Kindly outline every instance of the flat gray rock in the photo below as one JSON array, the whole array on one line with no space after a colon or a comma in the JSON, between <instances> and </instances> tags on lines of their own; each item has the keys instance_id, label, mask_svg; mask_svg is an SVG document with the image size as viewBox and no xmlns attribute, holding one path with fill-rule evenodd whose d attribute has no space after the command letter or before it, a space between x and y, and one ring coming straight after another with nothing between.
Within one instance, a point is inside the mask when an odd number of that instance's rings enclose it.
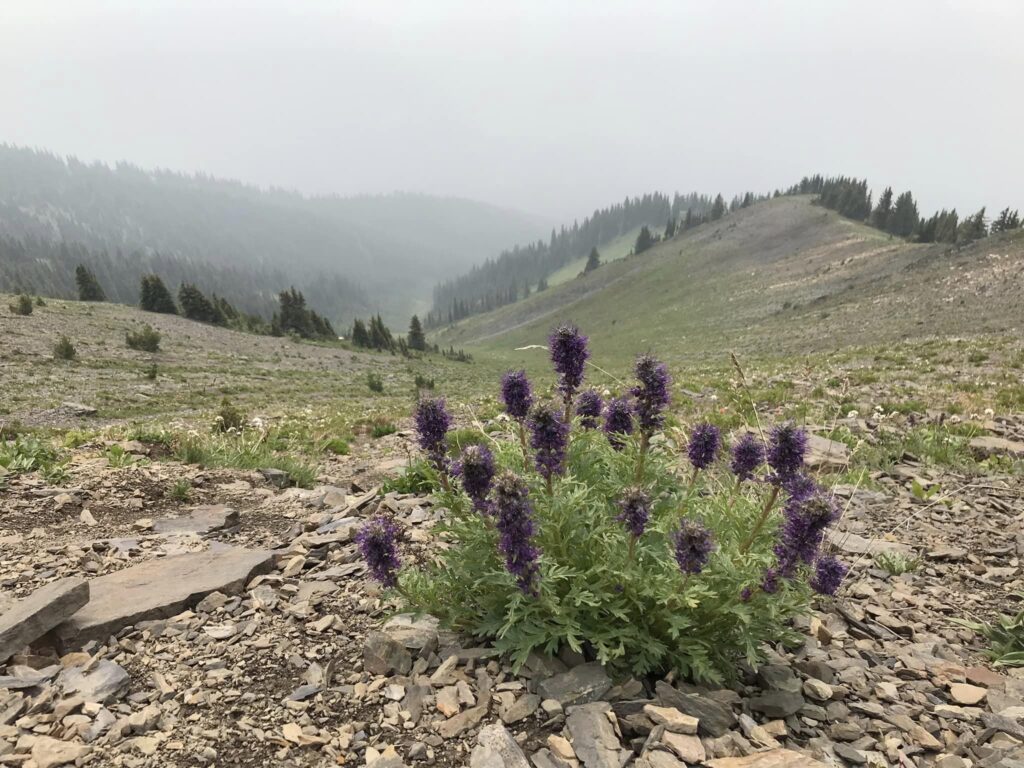
<instances>
[{"instance_id":1,"label":"flat gray rock","mask_svg":"<svg viewBox=\"0 0 1024 768\"><path fill-rule=\"evenodd\" d=\"M594 702L570 708L568 712L567 725L574 751L586 768L618 768L622 765L620 744L609 716L612 707L604 702Z\"/></svg>"},{"instance_id":2,"label":"flat gray rock","mask_svg":"<svg viewBox=\"0 0 1024 768\"><path fill-rule=\"evenodd\" d=\"M236 526L239 522L239 513L223 504L194 507L186 517L168 518L162 518L154 521L153 530L157 533L169 534L182 533L192 533L203 535L219 530Z\"/></svg>"},{"instance_id":3,"label":"flat gray rock","mask_svg":"<svg viewBox=\"0 0 1024 768\"><path fill-rule=\"evenodd\" d=\"M846 466L849 462L849 450L848 445L811 433L808 437L808 451L806 459L806 463L810 468L819 470L840 469Z\"/></svg>"},{"instance_id":4,"label":"flat gray rock","mask_svg":"<svg viewBox=\"0 0 1024 768\"><path fill-rule=\"evenodd\" d=\"M737 719L730 708L706 696L685 693L662 681L657 681L656 686L657 697L662 706L673 707L686 714L699 719L698 733L713 737L721 737L737 724Z\"/></svg>"},{"instance_id":5,"label":"flat gray rock","mask_svg":"<svg viewBox=\"0 0 1024 768\"><path fill-rule=\"evenodd\" d=\"M91 598L88 604L55 630L65 646L105 639L123 628L144 620L168 618L196 604L204 597L214 591L230 594L239 593L254 575L267 572L272 568L274 557L271 552L230 547L153 560L94 579L90 583Z\"/></svg>"},{"instance_id":6,"label":"flat gray rock","mask_svg":"<svg viewBox=\"0 0 1024 768\"><path fill-rule=\"evenodd\" d=\"M78 667L71 667L63 670L58 678L57 683L67 696L78 695L85 701L105 704L120 697L127 691L130 681L129 675L120 665L108 660L101 660L88 670Z\"/></svg>"},{"instance_id":7,"label":"flat gray rock","mask_svg":"<svg viewBox=\"0 0 1024 768\"><path fill-rule=\"evenodd\" d=\"M537 689L543 699L553 699L559 701L564 707L577 704L584 704L599 700L611 689L612 682L602 666L596 662L577 666L564 673L555 675L542 681Z\"/></svg>"},{"instance_id":8,"label":"flat gray rock","mask_svg":"<svg viewBox=\"0 0 1024 768\"><path fill-rule=\"evenodd\" d=\"M22 649L65 621L88 603L90 591L88 582L82 578L74 577L59 580L41 587L24 599L16 603L0 617L0 663L4 662Z\"/></svg>"},{"instance_id":9,"label":"flat gray rock","mask_svg":"<svg viewBox=\"0 0 1024 768\"><path fill-rule=\"evenodd\" d=\"M976 456L983 458L995 455L1006 455L1017 458L1024 457L1024 443L997 436L981 436L970 439L969 446Z\"/></svg>"},{"instance_id":10,"label":"flat gray rock","mask_svg":"<svg viewBox=\"0 0 1024 768\"><path fill-rule=\"evenodd\" d=\"M477 744L470 758L470 768L530 768L529 763L518 744L504 727L498 724L493 724L482 728L477 737Z\"/></svg>"},{"instance_id":11,"label":"flat gray rock","mask_svg":"<svg viewBox=\"0 0 1024 768\"><path fill-rule=\"evenodd\" d=\"M826 535L829 543L844 553L852 555L872 554L882 552L907 555L911 555L915 552L912 547L902 543L877 539L869 540L855 533L835 530L829 530Z\"/></svg>"}]
</instances>

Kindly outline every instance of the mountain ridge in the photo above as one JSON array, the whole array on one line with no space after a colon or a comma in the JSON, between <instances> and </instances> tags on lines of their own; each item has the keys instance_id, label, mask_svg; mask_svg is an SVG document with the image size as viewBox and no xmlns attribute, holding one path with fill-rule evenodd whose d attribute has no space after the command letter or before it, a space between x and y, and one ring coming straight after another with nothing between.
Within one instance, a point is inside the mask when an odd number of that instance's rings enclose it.
<instances>
[{"instance_id":1,"label":"mountain ridge","mask_svg":"<svg viewBox=\"0 0 1024 768\"><path fill-rule=\"evenodd\" d=\"M656 345L678 356L720 354L733 348L785 354L930 333L1005 331L1020 323L1015 298L1024 287L1024 234L1020 230L992 236L965 246L909 243L814 204L812 196L785 196L762 202L659 243L645 253L608 264L591 273L491 312L468 318L433 334L438 344L504 351L544 341L549 326L571 320L594 337L595 349L606 356Z\"/></svg>"}]
</instances>

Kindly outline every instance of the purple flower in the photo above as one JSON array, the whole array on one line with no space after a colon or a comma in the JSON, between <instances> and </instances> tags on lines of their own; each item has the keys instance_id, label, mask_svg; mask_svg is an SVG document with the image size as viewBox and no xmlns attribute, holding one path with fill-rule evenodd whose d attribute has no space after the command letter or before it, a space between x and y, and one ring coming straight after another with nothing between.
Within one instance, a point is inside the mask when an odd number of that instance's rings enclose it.
<instances>
[{"instance_id":1,"label":"purple flower","mask_svg":"<svg viewBox=\"0 0 1024 768\"><path fill-rule=\"evenodd\" d=\"M397 544L399 531L395 522L387 515L377 515L365 523L354 537L363 558L366 562L373 577L388 589L397 585L397 571L400 566Z\"/></svg>"},{"instance_id":2,"label":"purple flower","mask_svg":"<svg viewBox=\"0 0 1024 768\"><path fill-rule=\"evenodd\" d=\"M593 429L597 427L598 422L602 409L603 403L600 395L596 390L590 389L583 392L578 396L575 410L581 421L581 426L585 429Z\"/></svg>"},{"instance_id":3,"label":"purple flower","mask_svg":"<svg viewBox=\"0 0 1024 768\"><path fill-rule=\"evenodd\" d=\"M589 354L587 347L587 339L574 325L562 325L553 330L549 338L549 350L554 367L560 378L559 388L568 403L583 381L585 364Z\"/></svg>"},{"instance_id":4,"label":"purple flower","mask_svg":"<svg viewBox=\"0 0 1024 768\"><path fill-rule=\"evenodd\" d=\"M830 498L819 492L803 498L795 497L789 498L784 509L784 519L778 533L778 540L774 550L778 561L777 566L778 574L786 578L792 578L800 564L812 564L817 556L828 526L838 518L838 511Z\"/></svg>"},{"instance_id":5,"label":"purple flower","mask_svg":"<svg viewBox=\"0 0 1024 768\"><path fill-rule=\"evenodd\" d=\"M650 514L650 498L639 488L631 488L626 490L622 499L617 504L621 513L616 517L634 537L639 538L645 530Z\"/></svg>"},{"instance_id":6,"label":"purple flower","mask_svg":"<svg viewBox=\"0 0 1024 768\"><path fill-rule=\"evenodd\" d=\"M798 502L809 498L820 492L820 488L813 478L803 473L797 473L786 478L782 485L783 489L787 492L790 500Z\"/></svg>"},{"instance_id":7,"label":"purple flower","mask_svg":"<svg viewBox=\"0 0 1024 768\"><path fill-rule=\"evenodd\" d=\"M767 463L776 472L777 482L783 482L802 468L808 445L808 437L806 432L791 423L776 426L772 431L767 454Z\"/></svg>"},{"instance_id":8,"label":"purple flower","mask_svg":"<svg viewBox=\"0 0 1024 768\"><path fill-rule=\"evenodd\" d=\"M811 579L810 583L813 589L820 594L828 596L835 595L848 571L848 567L833 555L823 555L816 561L815 572Z\"/></svg>"},{"instance_id":9,"label":"purple flower","mask_svg":"<svg viewBox=\"0 0 1024 768\"><path fill-rule=\"evenodd\" d=\"M454 473L460 477L464 489L472 501L475 509L479 511L485 511L487 507L486 499L495 473L495 466L492 452L484 445L471 445L463 450L459 461L454 469Z\"/></svg>"},{"instance_id":10,"label":"purple flower","mask_svg":"<svg viewBox=\"0 0 1024 768\"><path fill-rule=\"evenodd\" d=\"M610 400L605 409L605 420L603 428L612 447L621 451L625 444L625 437L632 434L634 429L633 414L633 408L628 398L623 397Z\"/></svg>"},{"instance_id":11,"label":"purple flower","mask_svg":"<svg viewBox=\"0 0 1024 768\"><path fill-rule=\"evenodd\" d=\"M732 446L731 469L739 481L744 481L751 479L757 468L764 462L765 454L763 443L751 433L747 432Z\"/></svg>"},{"instance_id":12,"label":"purple flower","mask_svg":"<svg viewBox=\"0 0 1024 768\"><path fill-rule=\"evenodd\" d=\"M509 371L503 376L501 385L502 397L508 414L514 419L521 422L526 418L533 403L532 388L524 370Z\"/></svg>"},{"instance_id":13,"label":"purple flower","mask_svg":"<svg viewBox=\"0 0 1024 768\"><path fill-rule=\"evenodd\" d=\"M548 406L538 405L531 413L528 424L531 433L530 444L535 453L535 464L538 472L547 479L564 471L564 461L568 442L569 426L555 410Z\"/></svg>"},{"instance_id":14,"label":"purple flower","mask_svg":"<svg viewBox=\"0 0 1024 768\"><path fill-rule=\"evenodd\" d=\"M702 571L714 546L711 532L701 523L694 520L684 519L672 537L675 559L682 573L687 574L696 574Z\"/></svg>"},{"instance_id":15,"label":"purple flower","mask_svg":"<svg viewBox=\"0 0 1024 768\"><path fill-rule=\"evenodd\" d=\"M707 422L696 426L692 432L688 446L688 456L691 463L698 470L705 469L712 464L716 457L720 443L720 433L717 427Z\"/></svg>"},{"instance_id":16,"label":"purple flower","mask_svg":"<svg viewBox=\"0 0 1024 768\"><path fill-rule=\"evenodd\" d=\"M446 445L445 440L447 432L451 424L451 418L446 409L445 402L442 398L424 398L417 404L415 419L419 445L427 454L433 464L440 472L446 468Z\"/></svg>"},{"instance_id":17,"label":"purple flower","mask_svg":"<svg viewBox=\"0 0 1024 768\"><path fill-rule=\"evenodd\" d=\"M533 513L526 485L512 472L503 472L494 483L494 506L496 517L496 527L499 533L499 549L505 557L507 571L516 577L518 588L525 594L536 594L535 581L539 571L538 559L541 552L533 545L534 528Z\"/></svg>"},{"instance_id":18,"label":"purple flower","mask_svg":"<svg viewBox=\"0 0 1024 768\"><path fill-rule=\"evenodd\" d=\"M773 594L777 592L779 588L779 573L777 569L773 568L768 568L765 572L761 586L761 590L767 594Z\"/></svg>"},{"instance_id":19,"label":"purple flower","mask_svg":"<svg viewBox=\"0 0 1024 768\"><path fill-rule=\"evenodd\" d=\"M671 380L666 365L649 355L642 355L636 360L635 371L639 384L633 388L632 392L636 399L636 409L640 430L649 435L664 424L664 411L670 401L669 385Z\"/></svg>"}]
</instances>

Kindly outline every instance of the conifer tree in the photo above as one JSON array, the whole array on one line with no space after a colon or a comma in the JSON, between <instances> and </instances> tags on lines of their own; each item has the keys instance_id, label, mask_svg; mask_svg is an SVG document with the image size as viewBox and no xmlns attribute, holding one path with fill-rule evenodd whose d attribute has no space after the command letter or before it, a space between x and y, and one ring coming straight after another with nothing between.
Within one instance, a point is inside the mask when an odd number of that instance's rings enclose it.
<instances>
[{"instance_id":1,"label":"conifer tree","mask_svg":"<svg viewBox=\"0 0 1024 768\"><path fill-rule=\"evenodd\" d=\"M425 351L426 347L426 341L424 331L417 315L413 315L411 319L407 340L408 347L413 350L420 351Z\"/></svg>"},{"instance_id":2,"label":"conifer tree","mask_svg":"<svg viewBox=\"0 0 1024 768\"><path fill-rule=\"evenodd\" d=\"M634 248L634 253L638 255L649 249L653 245L654 240L647 225L643 225L641 228L636 240Z\"/></svg>"},{"instance_id":3,"label":"conifer tree","mask_svg":"<svg viewBox=\"0 0 1024 768\"><path fill-rule=\"evenodd\" d=\"M674 216L670 216L666 224L665 235L666 240L670 239L675 236L676 226L676 220Z\"/></svg>"},{"instance_id":4,"label":"conifer tree","mask_svg":"<svg viewBox=\"0 0 1024 768\"><path fill-rule=\"evenodd\" d=\"M902 237L909 237L917 229L919 218L917 207L910 191L906 191L897 197L888 221L888 231L892 234Z\"/></svg>"},{"instance_id":5,"label":"conifer tree","mask_svg":"<svg viewBox=\"0 0 1024 768\"><path fill-rule=\"evenodd\" d=\"M178 294L178 300L183 316L196 321L223 325L227 320L218 306L207 298L198 287L189 283L181 283Z\"/></svg>"},{"instance_id":6,"label":"conifer tree","mask_svg":"<svg viewBox=\"0 0 1024 768\"><path fill-rule=\"evenodd\" d=\"M353 323L351 338L353 345L363 348L370 348L370 339L365 323L360 319L356 318Z\"/></svg>"},{"instance_id":7,"label":"conifer tree","mask_svg":"<svg viewBox=\"0 0 1024 768\"><path fill-rule=\"evenodd\" d=\"M987 236L987 225L985 219L985 208L983 207L976 213L970 216L965 217L959 226L957 234L957 243L969 243L983 238Z\"/></svg>"},{"instance_id":8,"label":"conifer tree","mask_svg":"<svg viewBox=\"0 0 1024 768\"><path fill-rule=\"evenodd\" d=\"M151 274L142 276L140 284L140 308L146 311L169 314L177 314L177 308L170 293L159 276Z\"/></svg>"},{"instance_id":9,"label":"conifer tree","mask_svg":"<svg viewBox=\"0 0 1024 768\"><path fill-rule=\"evenodd\" d=\"M92 301L101 302L107 300L104 292L92 270L80 263L76 268L76 282L79 294L80 301Z\"/></svg>"},{"instance_id":10,"label":"conifer tree","mask_svg":"<svg viewBox=\"0 0 1024 768\"><path fill-rule=\"evenodd\" d=\"M584 270L584 274L589 273L597 269L601 265L599 252L596 247L591 249Z\"/></svg>"},{"instance_id":11,"label":"conifer tree","mask_svg":"<svg viewBox=\"0 0 1024 768\"><path fill-rule=\"evenodd\" d=\"M1019 214L1017 210L1012 210L1007 206L992 223L991 230L993 234L1007 231L1019 228L1021 223Z\"/></svg>"},{"instance_id":12,"label":"conifer tree","mask_svg":"<svg viewBox=\"0 0 1024 768\"><path fill-rule=\"evenodd\" d=\"M722 195L718 194L713 202L710 213L710 220L713 221L717 220L723 217L726 211L726 207L724 199Z\"/></svg>"},{"instance_id":13,"label":"conifer tree","mask_svg":"<svg viewBox=\"0 0 1024 768\"><path fill-rule=\"evenodd\" d=\"M872 212L870 221L871 225L884 231L889 231L888 225L892 213L893 195L892 187L886 187L879 199L877 204Z\"/></svg>"}]
</instances>

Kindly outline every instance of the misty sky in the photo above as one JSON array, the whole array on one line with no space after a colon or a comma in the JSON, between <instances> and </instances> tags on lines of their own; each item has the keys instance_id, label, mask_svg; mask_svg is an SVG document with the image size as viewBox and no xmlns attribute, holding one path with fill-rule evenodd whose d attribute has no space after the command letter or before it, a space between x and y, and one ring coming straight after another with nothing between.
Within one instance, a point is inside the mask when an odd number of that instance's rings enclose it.
<instances>
[{"instance_id":1,"label":"misty sky","mask_svg":"<svg viewBox=\"0 0 1024 768\"><path fill-rule=\"evenodd\" d=\"M887 183L915 191L924 209L1024 206L1024 3L967 0L712 2L489 2L485 0L401 2L173 0L3 0L0 4L0 142L42 147L88 160L119 160L319 192L355 193L406 190L470 197L563 220L642 191L765 191L816 171L867 176L876 189Z\"/></svg>"}]
</instances>

